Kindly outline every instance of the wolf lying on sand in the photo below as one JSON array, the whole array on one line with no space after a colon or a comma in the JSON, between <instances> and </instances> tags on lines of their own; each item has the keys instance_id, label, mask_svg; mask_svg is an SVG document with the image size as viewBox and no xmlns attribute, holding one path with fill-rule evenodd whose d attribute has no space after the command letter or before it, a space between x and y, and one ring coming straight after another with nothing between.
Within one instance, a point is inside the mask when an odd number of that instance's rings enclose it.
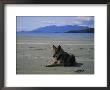
<instances>
[{"instance_id":1,"label":"wolf lying on sand","mask_svg":"<svg viewBox=\"0 0 110 90\"><path fill-rule=\"evenodd\" d=\"M60 66L74 66L76 64L76 60L74 55L73 54L69 54L62 49L60 45L57 47L56 48L53 44L53 54L54 62L52 64L45 66L47 67Z\"/></svg>"}]
</instances>

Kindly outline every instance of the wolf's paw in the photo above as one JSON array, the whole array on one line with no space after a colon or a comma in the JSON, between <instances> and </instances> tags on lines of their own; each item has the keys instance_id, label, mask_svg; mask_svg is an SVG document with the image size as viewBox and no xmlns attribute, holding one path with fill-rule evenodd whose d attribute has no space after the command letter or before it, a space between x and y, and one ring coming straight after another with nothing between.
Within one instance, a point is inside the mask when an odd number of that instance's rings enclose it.
<instances>
[{"instance_id":1,"label":"wolf's paw","mask_svg":"<svg viewBox=\"0 0 110 90\"><path fill-rule=\"evenodd\" d=\"M59 64L55 63L54 64L46 65L46 67L52 67L59 66L63 66L63 64Z\"/></svg>"},{"instance_id":2,"label":"wolf's paw","mask_svg":"<svg viewBox=\"0 0 110 90\"><path fill-rule=\"evenodd\" d=\"M46 65L46 67L53 67L53 65Z\"/></svg>"}]
</instances>

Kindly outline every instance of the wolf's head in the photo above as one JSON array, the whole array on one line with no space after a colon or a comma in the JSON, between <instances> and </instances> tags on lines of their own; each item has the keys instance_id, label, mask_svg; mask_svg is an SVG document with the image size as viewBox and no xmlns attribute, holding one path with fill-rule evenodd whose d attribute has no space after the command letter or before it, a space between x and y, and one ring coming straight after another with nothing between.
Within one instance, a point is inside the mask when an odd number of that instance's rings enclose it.
<instances>
[{"instance_id":1,"label":"wolf's head","mask_svg":"<svg viewBox=\"0 0 110 90\"><path fill-rule=\"evenodd\" d=\"M54 58L58 56L59 54L63 52L63 50L60 45L57 47L53 45L53 56Z\"/></svg>"}]
</instances>

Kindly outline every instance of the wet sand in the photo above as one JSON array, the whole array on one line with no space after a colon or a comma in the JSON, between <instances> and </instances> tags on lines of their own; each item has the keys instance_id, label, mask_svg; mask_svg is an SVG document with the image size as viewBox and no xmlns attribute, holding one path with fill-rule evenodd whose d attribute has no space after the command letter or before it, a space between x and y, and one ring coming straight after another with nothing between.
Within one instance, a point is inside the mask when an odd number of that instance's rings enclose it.
<instances>
[{"instance_id":1,"label":"wet sand","mask_svg":"<svg viewBox=\"0 0 110 90\"><path fill-rule=\"evenodd\" d=\"M38 37L24 36L26 37L17 36L17 44L16 42L17 49L16 53L17 51L16 69L16 73L19 74L94 74L94 39L92 38L81 38L83 37L77 38L72 38L68 37L64 38L60 37L61 38L57 37L52 38L46 37ZM77 65L72 67L56 66L58 67L46 67L52 60L52 53L53 55L52 49L52 45L58 45L60 44L64 50L65 51L69 53L73 53L76 57Z\"/></svg>"}]
</instances>

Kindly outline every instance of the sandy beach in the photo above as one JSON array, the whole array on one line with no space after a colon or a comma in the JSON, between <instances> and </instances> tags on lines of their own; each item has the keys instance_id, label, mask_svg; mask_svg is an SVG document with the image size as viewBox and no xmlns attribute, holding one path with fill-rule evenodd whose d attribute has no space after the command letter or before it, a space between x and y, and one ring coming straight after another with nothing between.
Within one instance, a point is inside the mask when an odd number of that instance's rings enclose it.
<instances>
[{"instance_id":1,"label":"sandy beach","mask_svg":"<svg viewBox=\"0 0 110 90\"><path fill-rule=\"evenodd\" d=\"M88 35L83 35L76 34L76 37L74 33L73 37L72 35L68 35L64 34L64 36L60 35L54 35L56 36L49 34L51 35L34 35L30 36L26 35L17 35L17 39L16 44L17 48L16 49L16 57L17 55L16 64L16 73L19 74L94 74L94 38L92 34L92 36ZM59 66L57 67L46 67L52 59L53 58L52 55L53 54L52 49L52 45L61 45L65 52L72 53L76 56L76 60L78 64L76 66L70 67Z\"/></svg>"}]
</instances>

